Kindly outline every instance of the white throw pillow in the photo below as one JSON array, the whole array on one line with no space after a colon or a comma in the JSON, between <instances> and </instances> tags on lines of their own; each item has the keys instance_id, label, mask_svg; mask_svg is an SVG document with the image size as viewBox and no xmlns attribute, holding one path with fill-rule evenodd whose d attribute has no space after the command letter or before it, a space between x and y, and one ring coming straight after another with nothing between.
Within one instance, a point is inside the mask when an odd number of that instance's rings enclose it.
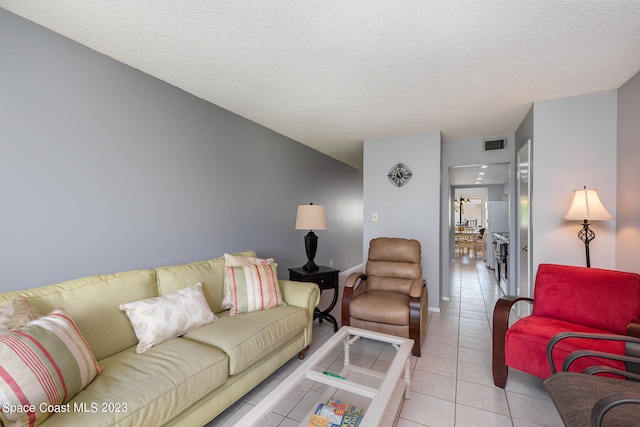
<instances>
[{"instance_id":1,"label":"white throw pillow","mask_svg":"<svg viewBox=\"0 0 640 427\"><path fill-rule=\"evenodd\" d=\"M220 306L224 309L230 309L234 307L234 300L233 296L231 275L234 267L250 265L270 265L275 264L274 258L263 259L254 257L236 256L226 253L224 254L225 260L225 273L223 289L223 298Z\"/></svg>"},{"instance_id":2,"label":"white throw pillow","mask_svg":"<svg viewBox=\"0 0 640 427\"><path fill-rule=\"evenodd\" d=\"M18 296L5 306L0 306L0 333L8 332L6 331L23 326L31 321L41 317L39 313L31 305L26 298L22 296Z\"/></svg>"},{"instance_id":3,"label":"white throw pillow","mask_svg":"<svg viewBox=\"0 0 640 427\"><path fill-rule=\"evenodd\" d=\"M217 321L217 318L210 309L202 291L202 284L199 282L194 285L162 296L145 299L129 303L122 304L118 307L125 312L130 321L139 342L135 351L140 354L148 350L152 347L170 339L184 334L198 327Z\"/></svg>"}]
</instances>

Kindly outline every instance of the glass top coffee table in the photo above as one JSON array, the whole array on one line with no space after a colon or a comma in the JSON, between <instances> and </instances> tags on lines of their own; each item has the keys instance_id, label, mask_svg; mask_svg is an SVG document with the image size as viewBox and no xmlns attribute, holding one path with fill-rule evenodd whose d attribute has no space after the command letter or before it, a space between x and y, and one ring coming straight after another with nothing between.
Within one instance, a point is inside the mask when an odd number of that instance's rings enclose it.
<instances>
[{"instance_id":1,"label":"glass top coffee table","mask_svg":"<svg viewBox=\"0 0 640 427\"><path fill-rule=\"evenodd\" d=\"M323 424L317 417L327 416L325 411L338 407L337 413L342 414L348 404L346 417L360 418L359 427L391 426L398 412L402 398L410 399L410 358L413 340L345 326L312 354L291 374L241 419L234 425L238 427L256 426L298 425L306 427ZM309 423L314 418L318 424Z\"/></svg>"}]
</instances>

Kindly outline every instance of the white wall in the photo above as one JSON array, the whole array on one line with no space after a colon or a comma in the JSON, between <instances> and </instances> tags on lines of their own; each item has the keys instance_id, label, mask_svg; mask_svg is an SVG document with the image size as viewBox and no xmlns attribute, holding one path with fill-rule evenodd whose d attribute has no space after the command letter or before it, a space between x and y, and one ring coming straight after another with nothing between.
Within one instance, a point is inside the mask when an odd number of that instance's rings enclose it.
<instances>
[{"instance_id":1,"label":"white wall","mask_svg":"<svg viewBox=\"0 0 640 427\"><path fill-rule=\"evenodd\" d=\"M640 73L638 73L618 90L618 150L617 212L616 219L617 232L616 243L616 268L620 270L640 273L640 263L637 256L640 252L640 200L638 186L640 179L640 128Z\"/></svg>"},{"instance_id":2,"label":"white wall","mask_svg":"<svg viewBox=\"0 0 640 427\"><path fill-rule=\"evenodd\" d=\"M430 310L438 310L441 297L440 246L440 220L441 136L439 132L425 134L398 136L364 141L363 189L364 193L363 258L366 262L369 243L371 239L378 237L395 237L412 238L420 241L422 248L422 263L423 275L428 285ZM397 163L403 163L411 168L413 175L410 181L403 187L397 187L390 183L387 176L390 169ZM378 213L378 222L372 222L372 213Z\"/></svg>"},{"instance_id":3,"label":"white wall","mask_svg":"<svg viewBox=\"0 0 640 427\"><path fill-rule=\"evenodd\" d=\"M586 95L538 102L534 103L533 156L533 198L532 213L533 235L533 271L537 271L539 263L552 263L582 266L586 264L584 246L577 236L582 223L560 220L567 213L573 190L585 187L598 190L601 200L612 215L616 217L616 158L617 94L615 90ZM590 245L592 267L615 269L615 221L594 221L591 227L597 235Z\"/></svg>"}]
</instances>

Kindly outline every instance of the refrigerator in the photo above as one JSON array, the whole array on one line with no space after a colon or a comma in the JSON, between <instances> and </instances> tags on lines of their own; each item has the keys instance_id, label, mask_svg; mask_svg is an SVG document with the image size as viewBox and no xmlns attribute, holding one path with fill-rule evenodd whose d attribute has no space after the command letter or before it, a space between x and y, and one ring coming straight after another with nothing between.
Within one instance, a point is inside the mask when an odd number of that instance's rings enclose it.
<instances>
[{"instance_id":1,"label":"refrigerator","mask_svg":"<svg viewBox=\"0 0 640 427\"><path fill-rule=\"evenodd\" d=\"M508 201L488 201L486 204L486 228L485 233L487 233L486 244L486 249L487 265L492 269L496 269L496 257L494 252L493 237L493 233L503 233L508 234L509 229L508 226Z\"/></svg>"}]
</instances>

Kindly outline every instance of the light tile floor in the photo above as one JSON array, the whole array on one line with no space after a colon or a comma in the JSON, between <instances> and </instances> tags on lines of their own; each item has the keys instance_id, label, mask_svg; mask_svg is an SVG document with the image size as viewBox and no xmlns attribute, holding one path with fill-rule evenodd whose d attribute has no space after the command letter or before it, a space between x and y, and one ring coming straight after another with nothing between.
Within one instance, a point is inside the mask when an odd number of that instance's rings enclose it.
<instances>
[{"instance_id":1,"label":"light tile floor","mask_svg":"<svg viewBox=\"0 0 640 427\"><path fill-rule=\"evenodd\" d=\"M491 320L494 304L501 295L492 270L487 269L484 262L463 256L452 263L450 282L450 300L443 303L439 313L430 312L426 338L422 345L422 358L412 357L411 399L403 401L397 427L447 426L472 427L508 426L515 427L554 426L562 427L563 424L540 379L518 371L510 370L506 389L494 387L491 370ZM230 427L276 386L302 362L294 358L269 378L209 423L205 427ZM333 334L332 325L314 323L313 340L310 352L314 351ZM274 421L274 426L289 426L286 420L280 424ZM340 309L339 304L333 312L337 319Z\"/></svg>"}]
</instances>

